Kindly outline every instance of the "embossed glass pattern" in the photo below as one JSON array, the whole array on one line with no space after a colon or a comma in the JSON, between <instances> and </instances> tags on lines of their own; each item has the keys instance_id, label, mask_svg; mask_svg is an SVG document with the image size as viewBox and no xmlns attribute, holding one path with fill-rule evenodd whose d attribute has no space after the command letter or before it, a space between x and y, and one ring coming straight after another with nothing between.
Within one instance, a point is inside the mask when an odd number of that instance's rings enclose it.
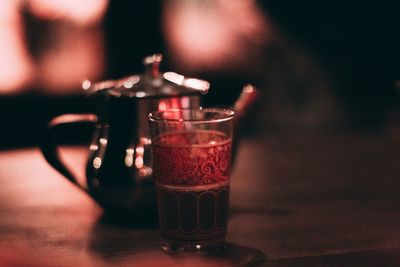
<instances>
[{"instance_id":1,"label":"embossed glass pattern","mask_svg":"<svg viewBox=\"0 0 400 267\"><path fill-rule=\"evenodd\" d=\"M229 180L231 167L233 114L231 110L215 109L194 109L189 110L171 110L153 113L149 115L153 141L152 143L154 166L154 177L157 187L159 215L161 235L164 241L164 249L168 252L178 250L197 250L221 245L224 241L227 231L227 221L229 202Z\"/></svg>"}]
</instances>

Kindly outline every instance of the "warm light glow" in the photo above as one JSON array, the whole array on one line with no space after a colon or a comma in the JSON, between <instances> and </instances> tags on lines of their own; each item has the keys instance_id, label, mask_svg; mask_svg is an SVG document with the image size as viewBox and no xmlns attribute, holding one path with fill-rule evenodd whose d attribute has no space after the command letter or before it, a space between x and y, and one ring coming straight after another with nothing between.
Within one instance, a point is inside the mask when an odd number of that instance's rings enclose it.
<instances>
[{"instance_id":1,"label":"warm light glow","mask_svg":"<svg viewBox=\"0 0 400 267\"><path fill-rule=\"evenodd\" d=\"M15 92L22 89L32 78L33 67L33 63L29 56L23 35L22 22L21 14L19 12L19 1L9 0L1 0L0 3L0 78L0 94L5 93Z\"/></svg>"},{"instance_id":2,"label":"warm light glow","mask_svg":"<svg viewBox=\"0 0 400 267\"><path fill-rule=\"evenodd\" d=\"M209 69L225 69L243 67L245 63L249 63L249 57L258 55L257 48L259 49L269 40L271 33L271 24L267 22L267 17L262 13L255 0L232 1L230 0L215 0L211 1L166 1L163 14L163 22L167 45L173 60L179 65L186 70Z\"/></svg>"},{"instance_id":3,"label":"warm light glow","mask_svg":"<svg viewBox=\"0 0 400 267\"><path fill-rule=\"evenodd\" d=\"M0 2L0 23L2 24L7 23L18 20L19 18L18 11L19 5L19 1L11 0L3 0L1 1Z\"/></svg>"},{"instance_id":4,"label":"warm light glow","mask_svg":"<svg viewBox=\"0 0 400 267\"><path fill-rule=\"evenodd\" d=\"M70 0L66 1L60 0L0 0L0 93L15 93L32 87L64 93L69 92L73 89L80 90L79 86L83 78L98 79L104 71L104 59L103 34L100 22L104 15L108 5L108 0ZM23 15L25 11L31 15L35 21L39 17L46 31L42 31L33 24L31 37L34 42L40 43L34 55L29 51L25 35L28 30L23 23ZM90 88L90 80L85 80L82 86L85 90Z\"/></svg>"},{"instance_id":5,"label":"warm light glow","mask_svg":"<svg viewBox=\"0 0 400 267\"><path fill-rule=\"evenodd\" d=\"M91 80L95 80L99 78L103 72L105 64L103 40L103 33L99 30L79 28L71 28L71 30L63 33L55 32L53 38L57 39L57 45L49 43L49 47L44 50L41 57L38 61L38 65L37 69L40 80L39 86L44 90L61 93L71 92L71 89L81 90L82 81L85 77ZM56 52L53 51L55 48Z\"/></svg>"},{"instance_id":6,"label":"warm light glow","mask_svg":"<svg viewBox=\"0 0 400 267\"><path fill-rule=\"evenodd\" d=\"M83 25L91 24L99 22L102 17L103 17L108 5L108 0L70 0L66 1L62 0L31 0L28 1L31 12L37 16L48 19L64 19L72 21L78 24Z\"/></svg>"},{"instance_id":7,"label":"warm light glow","mask_svg":"<svg viewBox=\"0 0 400 267\"><path fill-rule=\"evenodd\" d=\"M101 210L95 205L86 201L78 190L72 187L66 186L64 179L51 168L43 158L42 154L38 148L25 148L23 149L14 149L0 153L0 166L2 183L19 185L22 193L18 195L9 193L6 199L11 201L18 199L18 205L25 205L30 207L44 205L48 205L50 200L52 204L58 206L67 204L77 206L84 204L94 208L90 212L95 211L95 214L99 214ZM86 182L85 170L89 151L86 146L60 146L60 157L66 165L73 173L78 180L83 186ZM23 197L24 192L33 191L38 192L46 192L45 195L41 194L33 194L29 197ZM41 173L42 175L39 183L31 173ZM21 184L17 183L17 178L27 177L29 179L23 179ZM3 196L7 192L3 191Z\"/></svg>"}]
</instances>

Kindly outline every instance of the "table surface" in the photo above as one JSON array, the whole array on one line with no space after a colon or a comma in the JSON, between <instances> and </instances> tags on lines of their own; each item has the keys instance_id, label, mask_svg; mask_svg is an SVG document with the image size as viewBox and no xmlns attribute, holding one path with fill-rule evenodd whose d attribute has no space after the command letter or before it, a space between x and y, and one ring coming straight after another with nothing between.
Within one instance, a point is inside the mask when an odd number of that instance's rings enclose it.
<instances>
[{"instance_id":1,"label":"table surface","mask_svg":"<svg viewBox=\"0 0 400 267\"><path fill-rule=\"evenodd\" d=\"M386 133L343 132L321 134L301 133L296 136L275 134L246 137L241 142L233 171L231 183L231 205L226 250L216 253L169 256L160 250L159 233L155 225L127 226L116 225L102 220L102 209L86 195L65 179L48 165L37 148L14 149L0 152L0 266L70 266L74 264L78 266L235 266L400 266L400 137ZM82 178L86 149L82 147L67 147L62 150L63 156Z\"/></svg>"}]
</instances>

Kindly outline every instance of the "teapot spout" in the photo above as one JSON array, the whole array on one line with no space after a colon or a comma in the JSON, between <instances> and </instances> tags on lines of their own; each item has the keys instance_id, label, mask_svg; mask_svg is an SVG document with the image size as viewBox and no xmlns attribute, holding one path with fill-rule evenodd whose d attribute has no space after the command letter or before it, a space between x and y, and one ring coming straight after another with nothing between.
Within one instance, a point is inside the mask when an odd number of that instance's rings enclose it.
<instances>
[{"instance_id":1,"label":"teapot spout","mask_svg":"<svg viewBox=\"0 0 400 267\"><path fill-rule=\"evenodd\" d=\"M235 137L233 142L232 159L233 163L235 160L239 143L241 132L242 121L245 120L248 115L257 103L260 98L260 92L257 88L249 84L244 86L241 93L239 97L236 101L233 107L235 114L235 118L234 122L235 126L234 135Z\"/></svg>"},{"instance_id":2,"label":"teapot spout","mask_svg":"<svg viewBox=\"0 0 400 267\"><path fill-rule=\"evenodd\" d=\"M245 117L252 107L254 107L258 100L259 100L260 94L259 90L254 86L250 84L244 86L242 91L239 97L236 101L233 107L235 112L236 118L239 121Z\"/></svg>"}]
</instances>

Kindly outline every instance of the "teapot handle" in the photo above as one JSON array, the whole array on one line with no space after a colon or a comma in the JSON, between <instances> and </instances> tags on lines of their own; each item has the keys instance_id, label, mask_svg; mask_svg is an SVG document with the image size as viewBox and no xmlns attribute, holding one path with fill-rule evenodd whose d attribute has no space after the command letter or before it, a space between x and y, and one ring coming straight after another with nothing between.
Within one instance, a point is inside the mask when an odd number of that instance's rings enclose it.
<instances>
[{"instance_id":1,"label":"teapot handle","mask_svg":"<svg viewBox=\"0 0 400 267\"><path fill-rule=\"evenodd\" d=\"M58 128L68 125L75 125L92 124L94 125L97 121L97 116L93 114L66 114L55 117L49 123L44 135L43 141L41 142L40 147L42 153L47 162L55 169L67 178L71 182L76 185L83 190L86 191L86 189L82 186L71 172L65 165L61 160L58 151L58 145L55 141L55 134Z\"/></svg>"}]
</instances>

